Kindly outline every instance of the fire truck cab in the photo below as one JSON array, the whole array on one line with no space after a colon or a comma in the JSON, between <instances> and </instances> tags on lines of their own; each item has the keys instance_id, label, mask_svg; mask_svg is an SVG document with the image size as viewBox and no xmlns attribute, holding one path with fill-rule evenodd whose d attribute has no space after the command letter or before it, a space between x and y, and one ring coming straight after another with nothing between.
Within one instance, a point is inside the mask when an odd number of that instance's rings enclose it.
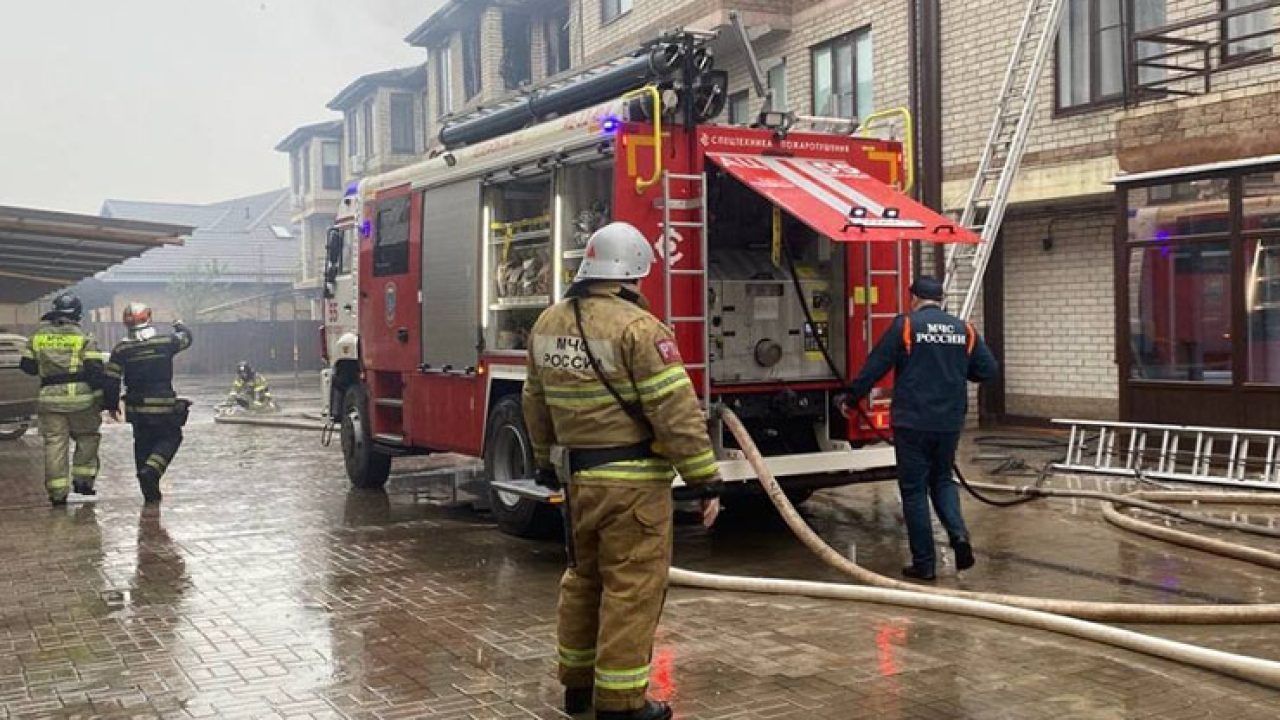
<instances>
[{"instance_id":1,"label":"fire truck cab","mask_svg":"<svg viewBox=\"0 0 1280 720\"><path fill-rule=\"evenodd\" d=\"M330 322L329 394L333 421L340 424L346 470L355 486L381 487L396 455L450 452L483 458L493 511L504 531L533 533L553 517L535 495L510 492L511 483L535 474L520 407L531 325L570 285L590 233L610 220L627 221L641 230L654 246L656 266L640 287L660 319L672 326L691 377L708 410L708 427L726 481L748 481L755 476L717 419L717 407L729 406L741 417L775 473L798 500L819 487L893 476L893 450L880 439L890 430L888 381L870 397L863 420L849 421L831 409L831 395L841 390L896 315L908 309L912 242L974 242L977 238L899 192L904 176L902 147L896 142L783 127L731 127L704 122L718 107L689 105L717 90L682 95L660 77L639 90L517 130L481 136L505 122L501 106L441 134L466 141L427 161L361 181L349 196L350 220L335 227L337 246L355 246L352 292L345 296L338 271L329 319L353 312L358 332ZM699 84L685 65L684 88ZM533 99L549 107L555 91Z\"/></svg>"}]
</instances>

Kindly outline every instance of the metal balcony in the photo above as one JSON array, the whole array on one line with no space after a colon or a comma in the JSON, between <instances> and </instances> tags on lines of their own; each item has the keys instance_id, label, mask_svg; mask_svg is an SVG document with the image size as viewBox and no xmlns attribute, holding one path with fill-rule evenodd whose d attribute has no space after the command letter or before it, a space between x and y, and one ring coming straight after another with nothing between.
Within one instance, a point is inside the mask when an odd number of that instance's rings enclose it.
<instances>
[{"instance_id":1,"label":"metal balcony","mask_svg":"<svg viewBox=\"0 0 1280 720\"><path fill-rule=\"evenodd\" d=\"M1280 60L1280 55L1274 47L1276 37L1280 32L1273 9L1280 7L1280 0L1266 0L1132 33L1127 50L1127 101L1131 104L1172 96L1196 96L1212 92L1214 77L1221 73ZM1224 7L1214 1L1213 6Z\"/></svg>"}]
</instances>

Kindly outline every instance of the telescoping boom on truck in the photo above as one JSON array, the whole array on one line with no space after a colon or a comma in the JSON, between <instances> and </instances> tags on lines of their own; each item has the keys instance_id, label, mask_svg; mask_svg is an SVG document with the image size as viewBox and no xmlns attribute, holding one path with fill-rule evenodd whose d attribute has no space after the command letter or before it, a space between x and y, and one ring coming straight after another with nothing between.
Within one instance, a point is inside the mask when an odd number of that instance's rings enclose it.
<instances>
[{"instance_id":1,"label":"telescoping boom on truck","mask_svg":"<svg viewBox=\"0 0 1280 720\"><path fill-rule=\"evenodd\" d=\"M512 491L514 481L533 476L534 467L519 408L529 330L540 312L564 294L593 231L611 220L627 221L641 230L654 246L658 265L640 288L675 333L685 365L708 410L710 433L726 480L743 482L754 475L713 411L727 405L743 420L777 476L799 500L815 488L891 474L894 454L880 438L890 424L887 385L871 396L865 420L849 421L831 410L830 397L865 360L875 340L907 306L912 241L943 243L974 242L978 238L903 194L903 147L895 142L828 132L800 131L789 113L763 112L758 128L712 124L724 104L726 76L713 68L703 34L683 32L665 36L636 53L447 124L440 135L445 151L420 163L361 181L349 190L331 237L326 282L329 414L340 425L347 474L358 486L381 486L394 456L448 451L483 458L493 510L504 530L527 534L554 516L531 494ZM825 352L845 377L833 376Z\"/></svg>"}]
</instances>

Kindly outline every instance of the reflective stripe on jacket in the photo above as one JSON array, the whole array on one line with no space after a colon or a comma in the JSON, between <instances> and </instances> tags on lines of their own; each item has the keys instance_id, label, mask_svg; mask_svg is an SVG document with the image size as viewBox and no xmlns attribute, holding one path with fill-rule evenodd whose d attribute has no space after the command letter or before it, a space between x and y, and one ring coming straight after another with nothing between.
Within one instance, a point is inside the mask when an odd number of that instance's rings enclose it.
<instances>
[{"instance_id":1,"label":"reflective stripe on jacket","mask_svg":"<svg viewBox=\"0 0 1280 720\"><path fill-rule=\"evenodd\" d=\"M100 394L94 387L103 375L102 361L95 340L76 323L68 321L55 321L42 324L29 340L21 355L27 368L34 366L35 373L44 381L39 393L39 408L44 411L61 412L74 412L93 408L100 401Z\"/></svg>"},{"instance_id":2,"label":"reflective stripe on jacket","mask_svg":"<svg viewBox=\"0 0 1280 720\"><path fill-rule=\"evenodd\" d=\"M528 351L529 373L523 392L524 415L538 466L550 468L549 448L556 443L571 448L614 448L651 441L655 457L611 463L577 473L574 478L584 480L670 482L677 471L686 483L699 484L718 480L718 470L700 404L679 355L673 333L642 306L618 296L619 284L597 284L579 301L589 346L610 384L627 403L634 403L648 423L641 423L621 406L591 367L570 299L545 310L532 329Z\"/></svg>"}]
</instances>

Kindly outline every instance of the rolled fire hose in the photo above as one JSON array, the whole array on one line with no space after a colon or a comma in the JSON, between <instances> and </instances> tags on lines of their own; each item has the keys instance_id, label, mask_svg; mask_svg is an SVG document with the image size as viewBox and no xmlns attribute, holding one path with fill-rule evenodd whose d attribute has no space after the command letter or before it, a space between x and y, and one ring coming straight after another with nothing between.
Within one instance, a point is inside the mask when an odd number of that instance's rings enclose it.
<instances>
[{"instance_id":1,"label":"rolled fire hose","mask_svg":"<svg viewBox=\"0 0 1280 720\"><path fill-rule=\"evenodd\" d=\"M873 587L807 581L712 575L673 568L669 579L673 584L729 591L799 595L870 602L955 613L1060 633L1138 652L1280 688L1280 662L1222 652L1085 621L1077 618L1114 621L1200 624L1213 623L1240 624L1280 621L1280 604L1177 606L1073 601L923 587L888 578L862 568L830 547L806 524L788 500L737 416L727 409L722 410L723 420L738 442L766 492L793 533L826 563Z\"/></svg>"}]
</instances>

